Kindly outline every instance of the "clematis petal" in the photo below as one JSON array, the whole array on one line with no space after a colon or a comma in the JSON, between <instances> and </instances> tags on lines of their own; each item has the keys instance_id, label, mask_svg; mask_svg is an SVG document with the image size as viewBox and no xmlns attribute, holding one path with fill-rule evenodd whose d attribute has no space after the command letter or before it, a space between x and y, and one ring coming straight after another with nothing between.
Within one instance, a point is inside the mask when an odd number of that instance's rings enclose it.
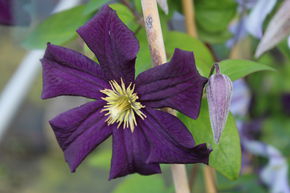
<instances>
[{"instance_id":1,"label":"clematis petal","mask_svg":"<svg viewBox=\"0 0 290 193\"><path fill-rule=\"evenodd\" d=\"M135 67L135 63L136 55L139 49L138 41L134 36L133 32L128 29L122 22L118 17L114 10L113 10L106 4L98 13L95 17L94 17L86 24L78 29L77 31L87 44L90 49L94 52L100 63L101 67L104 72L106 76L107 80L114 80L119 81L121 77L127 83L134 81Z\"/></svg>"},{"instance_id":2,"label":"clematis petal","mask_svg":"<svg viewBox=\"0 0 290 193\"><path fill-rule=\"evenodd\" d=\"M201 144L193 147L193 140L191 134L187 130L185 126L174 116L162 111L154 110L147 108L145 113L147 117L145 121L142 122L141 126L150 142L151 147L151 151L149 156L147 160L150 163L203 163L207 164L208 162L210 150L206 147L206 144ZM177 135L178 131L184 132L181 134ZM185 142L187 145L183 146Z\"/></svg>"},{"instance_id":3,"label":"clematis petal","mask_svg":"<svg viewBox=\"0 0 290 193\"><path fill-rule=\"evenodd\" d=\"M148 175L157 173L161 173L159 164L151 163L145 163L148 157L150 152L150 145L147 140L141 128L136 127L133 134L129 128L123 129L121 128L117 129L117 128L113 130L113 152L111 164L110 179L111 179L127 175L128 174L137 172L144 175Z\"/></svg>"},{"instance_id":4,"label":"clematis petal","mask_svg":"<svg viewBox=\"0 0 290 193\"><path fill-rule=\"evenodd\" d=\"M82 96L96 99L103 95L98 91L102 89L109 87L108 83L103 80L104 77L98 64L81 54L69 49L54 45L48 44L44 57L41 61L43 66L43 86L42 97L43 99L50 98L62 95L69 95Z\"/></svg>"},{"instance_id":5,"label":"clematis petal","mask_svg":"<svg viewBox=\"0 0 290 193\"><path fill-rule=\"evenodd\" d=\"M153 114L156 118L157 116L157 120L162 120L162 128L164 131L166 133L177 143L181 146L185 147L186 148L190 148L194 147L195 143L193 138L190 132L179 119L172 115L166 112L161 111L157 110L152 110L154 109L147 108L149 113ZM146 119L143 121L149 122L153 120L153 119ZM140 124L143 125L142 121Z\"/></svg>"},{"instance_id":6,"label":"clematis petal","mask_svg":"<svg viewBox=\"0 0 290 193\"><path fill-rule=\"evenodd\" d=\"M68 111L61 114L56 117L49 122L55 134L57 139L60 146L64 152L65 159L66 159L72 172L74 172L78 166L92 150L110 136L112 132L112 130L105 122L106 117L100 112L104 104L104 101L93 101Z\"/></svg>"},{"instance_id":7,"label":"clematis petal","mask_svg":"<svg viewBox=\"0 0 290 193\"><path fill-rule=\"evenodd\" d=\"M9 1L7 0L0 0L0 24L7 25L12 24L13 20L11 12L12 7L11 4L10 0Z\"/></svg>"},{"instance_id":8,"label":"clematis petal","mask_svg":"<svg viewBox=\"0 0 290 193\"><path fill-rule=\"evenodd\" d=\"M199 115L201 99L204 85L207 81L207 79L201 76L198 72L195 65L194 57L192 52L184 51L176 48L174 54L170 62L150 69L142 73L137 77L136 82L136 91L143 105L155 108L170 107L174 109L178 110L183 113L192 118L196 119Z\"/></svg>"}]
</instances>

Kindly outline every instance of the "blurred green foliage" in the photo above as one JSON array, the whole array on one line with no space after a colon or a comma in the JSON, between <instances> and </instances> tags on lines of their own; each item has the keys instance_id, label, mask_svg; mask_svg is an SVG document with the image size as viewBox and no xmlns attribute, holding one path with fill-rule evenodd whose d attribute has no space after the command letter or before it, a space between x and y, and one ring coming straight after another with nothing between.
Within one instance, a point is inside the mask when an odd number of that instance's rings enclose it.
<instances>
[{"instance_id":1,"label":"blurred green foliage","mask_svg":"<svg viewBox=\"0 0 290 193\"><path fill-rule=\"evenodd\" d=\"M85 14L85 15L94 13L96 11L100 8L105 4L111 1L109 0L90 0L86 5L86 6L83 13Z\"/></svg>"},{"instance_id":2,"label":"blurred green foliage","mask_svg":"<svg viewBox=\"0 0 290 193\"><path fill-rule=\"evenodd\" d=\"M123 182L119 184L113 192L114 193L173 193L174 191L170 188L165 186L164 182L161 176L160 175L146 176L141 176L137 174L135 174L125 178Z\"/></svg>"},{"instance_id":3,"label":"blurred green foliage","mask_svg":"<svg viewBox=\"0 0 290 193\"><path fill-rule=\"evenodd\" d=\"M227 29L230 22L236 14L237 4L234 0L210 0L212 1L197 0L195 2L196 18L198 33L201 39L204 41L212 43L219 43L223 42L228 39L231 35Z\"/></svg>"},{"instance_id":4,"label":"blurred green foliage","mask_svg":"<svg viewBox=\"0 0 290 193\"><path fill-rule=\"evenodd\" d=\"M221 176L218 176L218 188L220 192L240 193L262 193L266 193L267 192L265 188L262 187L256 174L248 175L250 174L246 174L241 176L235 181L229 181Z\"/></svg>"},{"instance_id":5,"label":"blurred green foliage","mask_svg":"<svg viewBox=\"0 0 290 193\"><path fill-rule=\"evenodd\" d=\"M71 40L75 38L77 34L75 31L88 20L92 16L89 14L84 14L85 7L87 6L81 5L76 7L75 7L53 15L48 18L43 22L38 25L29 35L23 43L24 47L31 49L41 49L45 48L47 43L49 42L54 44L59 45L66 43Z\"/></svg>"}]
</instances>

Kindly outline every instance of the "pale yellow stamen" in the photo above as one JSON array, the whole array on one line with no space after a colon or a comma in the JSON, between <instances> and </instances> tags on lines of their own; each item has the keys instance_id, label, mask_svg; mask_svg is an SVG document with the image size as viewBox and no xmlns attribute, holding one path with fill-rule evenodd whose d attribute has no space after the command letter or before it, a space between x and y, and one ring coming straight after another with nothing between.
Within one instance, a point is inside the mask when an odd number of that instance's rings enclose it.
<instances>
[{"instance_id":1,"label":"pale yellow stamen","mask_svg":"<svg viewBox=\"0 0 290 193\"><path fill-rule=\"evenodd\" d=\"M118 129L123 123L123 128L130 128L133 133L135 126L137 126L137 123L135 114L143 120L147 117L139 110L145 107L139 102L137 102L138 97L136 93L134 93L135 85L130 83L128 87L126 88L125 84L121 78L121 86L114 80L109 81L111 89L106 89L99 91L108 96L101 98L107 102L107 103L102 110L102 112L107 111L106 116L109 116L106 120L107 124L110 125L114 123L118 123Z\"/></svg>"}]
</instances>

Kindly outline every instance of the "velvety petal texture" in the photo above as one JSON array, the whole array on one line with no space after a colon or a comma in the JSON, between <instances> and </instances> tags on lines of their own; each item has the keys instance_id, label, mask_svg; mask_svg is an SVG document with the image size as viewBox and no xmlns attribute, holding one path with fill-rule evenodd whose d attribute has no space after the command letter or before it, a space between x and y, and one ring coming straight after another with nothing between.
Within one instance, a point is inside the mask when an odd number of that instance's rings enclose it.
<instances>
[{"instance_id":1,"label":"velvety petal texture","mask_svg":"<svg viewBox=\"0 0 290 193\"><path fill-rule=\"evenodd\" d=\"M192 52L184 51L176 48L174 54L170 62L150 69L140 74L136 79L136 91L139 95L140 99L145 106L157 108L168 107L176 109L190 117L196 119L199 114L202 94L204 86L208 80L201 76L196 69L194 57Z\"/></svg>"},{"instance_id":2,"label":"velvety petal texture","mask_svg":"<svg viewBox=\"0 0 290 193\"><path fill-rule=\"evenodd\" d=\"M85 56L79 53L69 49L54 45L48 44L45 54L42 60L41 60L43 68L43 84L42 97L43 99L50 98L62 95L66 95L83 96L89 98L97 99L101 96L104 96L98 90L109 87L109 84L103 80L103 74L101 70L99 65Z\"/></svg>"},{"instance_id":3,"label":"velvety petal texture","mask_svg":"<svg viewBox=\"0 0 290 193\"><path fill-rule=\"evenodd\" d=\"M78 29L77 31L87 44L89 47L95 54L108 81L109 80L115 80L119 82L121 77L125 83L133 82L135 74L135 61L137 53L139 49L138 41L134 36L133 32L128 29L117 16L116 12L106 5L100 10L98 14L94 17L86 24Z\"/></svg>"},{"instance_id":4,"label":"velvety petal texture","mask_svg":"<svg viewBox=\"0 0 290 193\"><path fill-rule=\"evenodd\" d=\"M148 175L161 172L159 163L208 163L210 150L203 144L196 146L191 134L179 119L168 113L152 109L156 108L169 107L176 109L193 118L198 118L203 87L207 80L199 75L195 66L193 53L176 49L173 57L170 62L142 73L134 80L136 54L139 48L138 43L134 35L121 21L110 7L104 6L98 14L77 31L95 54L100 64L79 53L69 49L54 45L48 44L45 54L42 60L43 72L43 85L42 98L46 99L63 95L83 96L94 100L59 115L50 121L51 126L72 172L74 172L81 162L101 143L111 135L113 139L110 179L133 173ZM123 129L123 123L133 123L127 128ZM128 85L132 82L136 87ZM134 125L135 119L132 117L136 117L136 125Z\"/></svg>"},{"instance_id":5,"label":"velvety petal texture","mask_svg":"<svg viewBox=\"0 0 290 193\"><path fill-rule=\"evenodd\" d=\"M143 130L137 126L132 134L131 129L121 129L123 128L113 130L113 152L111 164L110 179L127 175L128 174L137 172L144 175L147 175L161 172L159 164L155 164L151 163L151 164L145 163L150 153L150 145L145 135Z\"/></svg>"},{"instance_id":6,"label":"velvety petal texture","mask_svg":"<svg viewBox=\"0 0 290 193\"><path fill-rule=\"evenodd\" d=\"M207 164L211 150L208 149L205 144L194 146L194 142L192 137L190 133L185 126L179 119L172 115L168 113L157 110L153 110L149 108L147 108L145 113L147 117L147 120L140 123L140 125L145 133L145 134L150 142L151 147L151 151L149 156L146 162L153 163L203 163ZM177 132L181 132L178 135Z\"/></svg>"},{"instance_id":7,"label":"velvety petal texture","mask_svg":"<svg viewBox=\"0 0 290 193\"><path fill-rule=\"evenodd\" d=\"M50 124L55 134L57 139L60 146L64 152L65 158L73 172L84 159L97 145L101 143L111 135L112 130L105 122L106 117L100 112L104 105L104 101L98 101L96 102L90 102L86 104L68 111L59 115L50 121Z\"/></svg>"}]
</instances>

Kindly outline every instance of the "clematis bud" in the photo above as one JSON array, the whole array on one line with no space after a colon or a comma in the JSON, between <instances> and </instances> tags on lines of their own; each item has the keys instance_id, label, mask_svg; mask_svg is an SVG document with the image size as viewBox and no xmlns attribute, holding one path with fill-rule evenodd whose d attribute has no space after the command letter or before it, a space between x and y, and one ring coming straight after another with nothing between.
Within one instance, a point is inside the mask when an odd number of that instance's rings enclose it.
<instances>
[{"instance_id":1,"label":"clematis bud","mask_svg":"<svg viewBox=\"0 0 290 193\"><path fill-rule=\"evenodd\" d=\"M226 122L229 110L231 100L232 92L232 83L229 77L225 75L220 73L219 67L218 64L215 64L216 74L212 75L209 79L206 90L208 102L210 119L212 129L214 137L216 143L218 143Z\"/></svg>"}]
</instances>

